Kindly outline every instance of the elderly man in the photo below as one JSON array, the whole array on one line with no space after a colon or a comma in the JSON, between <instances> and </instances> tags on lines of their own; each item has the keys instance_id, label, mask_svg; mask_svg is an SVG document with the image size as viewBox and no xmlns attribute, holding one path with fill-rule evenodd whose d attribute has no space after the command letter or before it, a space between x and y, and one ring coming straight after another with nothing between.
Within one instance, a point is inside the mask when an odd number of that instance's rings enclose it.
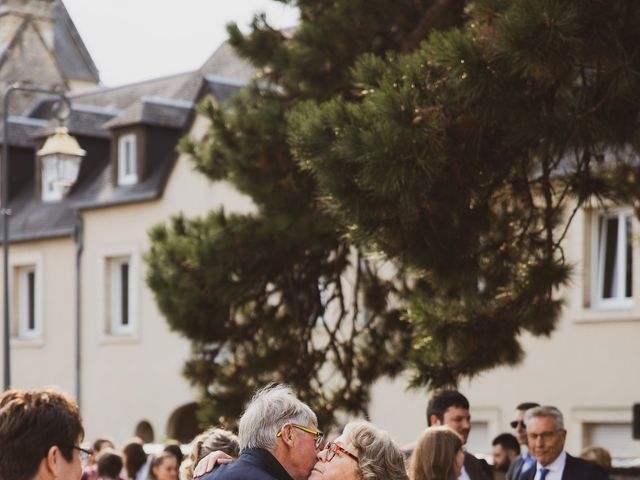
<instances>
[{"instance_id":1,"label":"elderly man","mask_svg":"<svg viewBox=\"0 0 640 480\"><path fill-rule=\"evenodd\" d=\"M536 465L536 460L530 453L528 449L528 444L526 428L524 421L524 417L527 410L540 406L537 402L524 402L517 406L514 420L510 424L514 434L517 438L521 448L522 453L512 463L507 473L506 480L519 480L523 474Z\"/></svg>"},{"instance_id":2,"label":"elderly man","mask_svg":"<svg viewBox=\"0 0 640 480\"><path fill-rule=\"evenodd\" d=\"M465 445L471 428L469 405L467 398L459 392L455 390L437 390L433 395L427 406L427 422L429 426L438 425L446 425L458 433L462 438ZM491 468L486 462L465 451L462 472L460 476L460 480L488 480L492 478Z\"/></svg>"},{"instance_id":3,"label":"elderly man","mask_svg":"<svg viewBox=\"0 0 640 480\"><path fill-rule=\"evenodd\" d=\"M529 445L530 453L536 458L536 466L523 474L520 478L528 480L607 480L607 475L603 469L598 466L584 460L573 457L564 450L566 435L562 414L557 408L549 406L542 406L527 410L524 419Z\"/></svg>"},{"instance_id":4,"label":"elderly man","mask_svg":"<svg viewBox=\"0 0 640 480\"><path fill-rule=\"evenodd\" d=\"M33 391L8 390L0 396L0 479L13 480L80 480L82 472L80 453L91 454L79 446L84 436L84 432L77 405L63 393L51 390Z\"/></svg>"},{"instance_id":5,"label":"elderly man","mask_svg":"<svg viewBox=\"0 0 640 480\"><path fill-rule=\"evenodd\" d=\"M307 480L314 466L323 438L323 433L317 430L317 417L308 406L296 398L290 388L285 386L270 386L257 392L239 421L239 439L241 454L238 460L226 465L222 465L201 478L205 479L238 480L244 479L261 480Z\"/></svg>"}]
</instances>

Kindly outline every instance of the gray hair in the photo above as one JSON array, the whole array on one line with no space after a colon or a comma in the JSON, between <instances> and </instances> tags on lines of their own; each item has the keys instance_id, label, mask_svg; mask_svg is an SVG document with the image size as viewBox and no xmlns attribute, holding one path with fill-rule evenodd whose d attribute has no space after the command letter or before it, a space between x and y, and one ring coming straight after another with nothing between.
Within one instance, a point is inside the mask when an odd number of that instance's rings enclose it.
<instances>
[{"instance_id":1,"label":"gray hair","mask_svg":"<svg viewBox=\"0 0 640 480\"><path fill-rule=\"evenodd\" d=\"M524 416L524 422L526 426L532 418L541 417L553 418L555 425L558 430L564 429L564 425L563 416L559 409L555 407L551 406L540 406L527 410Z\"/></svg>"},{"instance_id":2,"label":"gray hair","mask_svg":"<svg viewBox=\"0 0 640 480\"><path fill-rule=\"evenodd\" d=\"M360 476L363 480L408 480L403 454L387 432L376 428L373 424L365 421L352 421L345 426L343 433L345 441L353 446L357 451Z\"/></svg>"},{"instance_id":3,"label":"gray hair","mask_svg":"<svg viewBox=\"0 0 640 480\"><path fill-rule=\"evenodd\" d=\"M285 385L277 385L271 384L256 393L240 419L239 426L239 435L240 451L250 448L261 448L271 451L277 446L277 433L288 423L295 423L306 426L310 423L317 426L317 418L314 412L304 403L297 399L291 388Z\"/></svg>"}]
</instances>

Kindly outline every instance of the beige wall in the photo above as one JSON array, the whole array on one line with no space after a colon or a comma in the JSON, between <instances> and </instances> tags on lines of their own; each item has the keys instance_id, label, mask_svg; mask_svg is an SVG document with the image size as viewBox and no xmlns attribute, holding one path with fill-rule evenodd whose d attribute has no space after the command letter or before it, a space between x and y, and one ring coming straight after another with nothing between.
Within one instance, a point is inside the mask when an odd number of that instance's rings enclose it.
<instances>
[{"instance_id":1,"label":"beige wall","mask_svg":"<svg viewBox=\"0 0 640 480\"><path fill-rule=\"evenodd\" d=\"M248 211L252 209L251 201L237 193L224 182L211 183L203 176L193 171L191 162L185 158L180 158L172 174L163 198L158 201L86 211L83 216L85 220L85 247L82 272L84 289L83 296L84 345L83 408L88 439L100 435L109 435L121 441L133 435L136 424L142 420L150 421L158 441L164 438L169 417L175 409L196 399L197 393L191 389L181 375L181 369L189 353L189 343L171 332L157 308L151 292L145 284L146 268L142 257L149 245L147 232L153 225L166 220L172 215L182 211L188 216L202 215L211 209L224 204L229 210ZM105 333L104 257L131 254L135 286L134 294L134 317L138 324L132 336L118 337Z\"/></svg>"},{"instance_id":2,"label":"beige wall","mask_svg":"<svg viewBox=\"0 0 640 480\"><path fill-rule=\"evenodd\" d=\"M73 395L75 391L75 299L74 295L75 269L75 251L72 239L65 238L44 241L16 244L11 246L9 252L10 279L14 277L15 270L18 266L29 265L36 265L36 289L41 288L42 296L36 303L36 314L42 322L42 334L37 338L26 340L14 338L11 342L11 364L12 386L18 388L36 388L46 386L57 386ZM15 329L17 303L14 287L10 295L12 330ZM4 355L0 360L4 372ZM0 332L1 339L4 332Z\"/></svg>"}]
</instances>

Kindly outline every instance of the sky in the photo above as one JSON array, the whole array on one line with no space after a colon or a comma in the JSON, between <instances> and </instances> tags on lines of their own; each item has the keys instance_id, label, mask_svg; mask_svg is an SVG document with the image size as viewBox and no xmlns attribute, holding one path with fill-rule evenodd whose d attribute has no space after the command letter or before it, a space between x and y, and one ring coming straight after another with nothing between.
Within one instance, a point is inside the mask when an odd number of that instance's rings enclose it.
<instances>
[{"instance_id":1,"label":"sky","mask_svg":"<svg viewBox=\"0 0 640 480\"><path fill-rule=\"evenodd\" d=\"M63 0L68 11L94 61L100 72L102 83L108 87L193 70L201 66L204 62L227 37L226 26L228 22L236 21L242 30L247 30L255 12L264 11L271 25L280 28L295 25L298 11L273 0Z\"/></svg>"}]
</instances>

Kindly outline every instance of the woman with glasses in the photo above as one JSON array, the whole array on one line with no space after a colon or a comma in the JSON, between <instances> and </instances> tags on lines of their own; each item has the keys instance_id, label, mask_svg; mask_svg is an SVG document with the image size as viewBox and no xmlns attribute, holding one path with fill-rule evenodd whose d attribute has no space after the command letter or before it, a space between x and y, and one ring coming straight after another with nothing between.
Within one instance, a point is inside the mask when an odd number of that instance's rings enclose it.
<instances>
[{"instance_id":1,"label":"woman with glasses","mask_svg":"<svg viewBox=\"0 0 640 480\"><path fill-rule=\"evenodd\" d=\"M457 480L461 472L464 460L463 443L462 438L447 426L433 426L424 431L417 443L410 460L409 476L410 480Z\"/></svg>"},{"instance_id":2,"label":"woman with glasses","mask_svg":"<svg viewBox=\"0 0 640 480\"><path fill-rule=\"evenodd\" d=\"M318 460L310 475L309 480L407 480L407 475L402 452L392 440L388 433L380 430L370 423L363 421L353 421L346 425L342 434L333 442L329 443L317 454Z\"/></svg>"}]
</instances>

